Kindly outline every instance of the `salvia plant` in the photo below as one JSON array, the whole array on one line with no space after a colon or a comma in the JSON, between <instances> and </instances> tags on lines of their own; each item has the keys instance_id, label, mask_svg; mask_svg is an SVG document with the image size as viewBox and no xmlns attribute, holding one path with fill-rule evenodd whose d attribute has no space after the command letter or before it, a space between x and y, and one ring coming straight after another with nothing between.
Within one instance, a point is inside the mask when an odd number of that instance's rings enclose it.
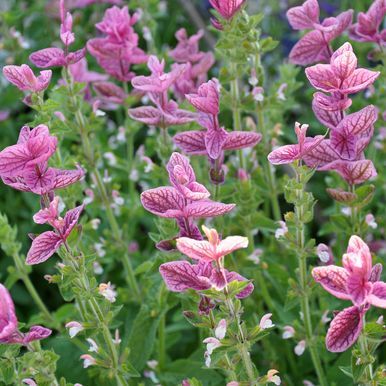
<instances>
[{"instance_id":1,"label":"salvia plant","mask_svg":"<svg viewBox=\"0 0 386 386\"><path fill-rule=\"evenodd\" d=\"M32 2L12 0L0 4L0 59L2 66L0 120L2 136L0 152L1 201L0 206L0 384L40 386L127 385L236 386L284 385L297 386L386 385L385 321L386 284L382 269L386 254L385 223L386 49L386 0L321 1L175 0L41 0Z\"/></svg>"}]
</instances>

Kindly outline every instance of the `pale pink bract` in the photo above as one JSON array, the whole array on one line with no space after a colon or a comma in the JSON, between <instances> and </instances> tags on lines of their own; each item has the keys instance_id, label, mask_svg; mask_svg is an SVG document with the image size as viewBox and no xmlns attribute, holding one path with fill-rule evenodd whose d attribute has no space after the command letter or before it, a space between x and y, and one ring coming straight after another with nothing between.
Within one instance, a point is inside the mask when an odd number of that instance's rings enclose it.
<instances>
[{"instance_id":1,"label":"pale pink bract","mask_svg":"<svg viewBox=\"0 0 386 386\"><path fill-rule=\"evenodd\" d=\"M343 267L332 265L312 269L312 275L315 280L323 286L323 288L339 299L350 300L355 305L342 311L332 320L326 339L327 350L334 352L341 352L346 350L355 343L361 332L363 324L363 318L371 305L382 308L386 308L386 283L380 281L380 276L382 269L382 264L377 264L372 267L372 257L369 249L362 239L357 236L352 236L349 241L347 253L343 255Z\"/></svg>"}]
</instances>

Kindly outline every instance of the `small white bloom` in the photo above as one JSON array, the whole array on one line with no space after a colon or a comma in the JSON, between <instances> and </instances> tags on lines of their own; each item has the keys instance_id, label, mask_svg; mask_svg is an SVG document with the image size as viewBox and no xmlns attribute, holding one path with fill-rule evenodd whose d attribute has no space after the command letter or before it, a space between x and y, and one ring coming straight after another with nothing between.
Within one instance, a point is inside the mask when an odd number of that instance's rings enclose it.
<instances>
[{"instance_id":1,"label":"small white bloom","mask_svg":"<svg viewBox=\"0 0 386 386\"><path fill-rule=\"evenodd\" d=\"M132 169L130 173L129 177L131 181L136 182L139 180L139 173L137 169Z\"/></svg>"},{"instance_id":2,"label":"small white bloom","mask_svg":"<svg viewBox=\"0 0 386 386\"><path fill-rule=\"evenodd\" d=\"M273 383L276 385L280 385L281 383L281 379L277 374L279 373L278 370L274 369L270 369L267 374L267 379L269 383Z\"/></svg>"},{"instance_id":3,"label":"small white bloom","mask_svg":"<svg viewBox=\"0 0 386 386\"><path fill-rule=\"evenodd\" d=\"M211 364L211 359L210 355L208 351L207 350L204 354L206 368L207 367L209 368Z\"/></svg>"},{"instance_id":4,"label":"small white bloom","mask_svg":"<svg viewBox=\"0 0 386 386\"><path fill-rule=\"evenodd\" d=\"M70 337L71 338L75 337L80 331L84 330L84 328L82 324L76 321L71 321L64 326L67 328L68 328L68 332Z\"/></svg>"},{"instance_id":5,"label":"small white bloom","mask_svg":"<svg viewBox=\"0 0 386 386\"><path fill-rule=\"evenodd\" d=\"M86 339L87 341L90 345L89 350L87 351L92 352L96 352L96 354L99 350L99 348L96 342L91 338L88 338Z\"/></svg>"},{"instance_id":6,"label":"small white bloom","mask_svg":"<svg viewBox=\"0 0 386 386\"><path fill-rule=\"evenodd\" d=\"M341 209L341 213L346 216L350 216L352 211L350 207L342 207Z\"/></svg>"},{"instance_id":7,"label":"small white bloom","mask_svg":"<svg viewBox=\"0 0 386 386\"><path fill-rule=\"evenodd\" d=\"M260 258L263 253L263 250L260 248L256 248L253 253L247 257L247 259L258 265L260 262Z\"/></svg>"},{"instance_id":8,"label":"small white bloom","mask_svg":"<svg viewBox=\"0 0 386 386\"><path fill-rule=\"evenodd\" d=\"M98 218L94 218L96 219L93 219L90 221L92 229L96 230L98 229L100 224L101 224L101 220Z\"/></svg>"},{"instance_id":9,"label":"small white bloom","mask_svg":"<svg viewBox=\"0 0 386 386\"><path fill-rule=\"evenodd\" d=\"M84 361L83 366L85 368L87 368L91 366L96 364L96 360L92 356L88 354L85 354L80 356L80 358Z\"/></svg>"},{"instance_id":10,"label":"small white bloom","mask_svg":"<svg viewBox=\"0 0 386 386\"><path fill-rule=\"evenodd\" d=\"M329 311L330 310L326 310L323 314L321 320L323 324L327 324L330 320L331 322L331 318L328 317Z\"/></svg>"},{"instance_id":11,"label":"small white bloom","mask_svg":"<svg viewBox=\"0 0 386 386\"><path fill-rule=\"evenodd\" d=\"M380 325L383 325L384 323L384 318L382 314L377 320L376 323Z\"/></svg>"},{"instance_id":12,"label":"small white bloom","mask_svg":"<svg viewBox=\"0 0 386 386\"><path fill-rule=\"evenodd\" d=\"M261 318L259 325L262 330L269 329L269 328L273 328L275 325L273 324L271 319L272 313L269 313L265 315Z\"/></svg>"},{"instance_id":13,"label":"small white bloom","mask_svg":"<svg viewBox=\"0 0 386 386\"><path fill-rule=\"evenodd\" d=\"M117 162L116 156L111 152L107 152L103 154L103 157L106 159L109 166L116 166Z\"/></svg>"},{"instance_id":14,"label":"small white bloom","mask_svg":"<svg viewBox=\"0 0 386 386\"><path fill-rule=\"evenodd\" d=\"M375 216L374 218L373 214L370 213L365 216L365 221L369 227L373 228L371 229L376 229L378 226L377 222L375 220Z\"/></svg>"},{"instance_id":15,"label":"small white bloom","mask_svg":"<svg viewBox=\"0 0 386 386\"><path fill-rule=\"evenodd\" d=\"M215 330L215 337L220 340L224 338L226 334L227 327L227 323L225 319L221 319L217 326Z\"/></svg>"},{"instance_id":16,"label":"small white bloom","mask_svg":"<svg viewBox=\"0 0 386 386\"><path fill-rule=\"evenodd\" d=\"M147 362L147 366L152 369L154 370L156 369L158 365L158 361L156 360L150 360L148 361Z\"/></svg>"},{"instance_id":17,"label":"small white bloom","mask_svg":"<svg viewBox=\"0 0 386 386\"><path fill-rule=\"evenodd\" d=\"M101 283L99 286L99 293L106 298L109 302L113 303L116 301L117 293L115 290L113 284L112 286L110 282L106 283Z\"/></svg>"},{"instance_id":18,"label":"small white bloom","mask_svg":"<svg viewBox=\"0 0 386 386\"><path fill-rule=\"evenodd\" d=\"M306 343L305 340L303 340L299 342L296 346L294 350L295 354L299 356L301 356L304 352L306 347Z\"/></svg>"},{"instance_id":19,"label":"small white bloom","mask_svg":"<svg viewBox=\"0 0 386 386\"><path fill-rule=\"evenodd\" d=\"M287 325L283 327L283 331L282 338L285 339L289 339L293 337L294 337L295 333L295 329L291 326Z\"/></svg>"},{"instance_id":20,"label":"small white bloom","mask_svg":"<svg viewBox=\"0 0 386 386\"><path fill-rule=\"evenodd\" d=\"M206 345L207 351L208 352L210 356L211 355L213 351L217 348L221 346L221 345L220 341L217 338L211 337L208 338L204 339L203 343L207 344Z\"/></svg>"},{"instance_id":21,"label":"small white bloom","mask_svg":"<svg viewBox=\"0 0 386 386\"><path fill-rule=\"evenodd\" d=\"M119 331L117 328L115 331L115 335L113 340L112 340L114 344L119 345L122 341L120 337Z\"/></svg>"},{"instance_id":22,"label":"small white bloom","mask_svg":"<svg viewBox=\"0 0 386 386\"><path fill-rule=\"evenodd\" d=\"M96 261L94 261L93 264L93 270L96 275L101 275L104 271L102 266Z\"/></svg>"},{"instance_id":23,"label":"small white bloom","mask_svg":"<svg viewBox=\"0 0 386 386\"><path fill-rule=\"evenodd\" d=\"M279 223L280 227L276 229L275 234L275 238L278 239L285 236L288 232L288 229L285 222L283 221L279 221Z\"/></svg>"},{"instance_id":24,"label":"small white bloom","mask_svg":"<svg viewBox=\"0 0 386 386\"><path fill-rule=\"evenodd\" d=\"M104 249L104 243L95 243L94 246L94 248L96 252L99 257L104 257L106 255L106 251Z\"/></svg>"},{"instance_id":25,"label":"small white bloom","mask_svg":"<svg viewBox=\"0 0 386 386\"><path fill-rule=\"evenodd\" d=\"M118 128L118 133L116 138L118 142L122 143L126 142L125 129L125 128L121 126L121 127Z\"/></svg>"},{"instance_id":26,"label":"small white bloom","mask_svg":"<svg viewBox=\"0 0 386 386\"><path fill-rule=\"evenodd\" d=\"M287 87L287 83L282 83L279 87L277 91L277 99L284 101L286 100L286 95L285 97L284 91L285 91Z\"/></svg>"}]
</instances>

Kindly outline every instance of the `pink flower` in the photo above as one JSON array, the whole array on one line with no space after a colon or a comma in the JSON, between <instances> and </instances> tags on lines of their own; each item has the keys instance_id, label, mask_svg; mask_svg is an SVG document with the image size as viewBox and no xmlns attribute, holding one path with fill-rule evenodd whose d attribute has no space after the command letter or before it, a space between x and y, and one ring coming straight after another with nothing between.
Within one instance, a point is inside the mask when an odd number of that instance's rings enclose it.
<instances>
[{"instance_id":1,"label":"pink flower","mask_svg":"<svg viewBox=\"0 0 386 386\"><path fill-rule=\"evenodd\" d=\"M320 171L334 170L340 174L348 183L352 185L361 183L377 175L373 162L364 158L363 151L369 143L374 131L374 124L377 119L377 110L372 104L357 112L345 116L344 118L337 122L331 132L330 139L325 139L320 142L305 155L304 160L309 167L317 167Z\"/></svg>"},{"instance_id":2,"label":"pink flower","mask_svg":"<svg viewBox=\"0 0 386 386\"><path fill-rule=\"evenodd\" d=\"M74 64L81 60L85 55L87 49L83 48L74 52L68 52L68 47L75 41L75 37L72 31L72 18L71 14L65 11L64 4L64 0L60 0L60 12L61 18L60 37L65 47L65 50L55 47L47 48L32 53L29 57L30 61L39 68L46 68L56 66L64 66L66 67L71 64Z\"/></svg>"},{"instance_id":3,"label":"pink flower","mask_svg":"<svg viewBox=\"0 0 386 386\"><path fill-rule=\"evenodd\" d=\"M305 30L309 29L313 30L304 35L294 46L290 53L290 61L295 64L306 65L318 62L324 62L328 61L331 55L331 50L329 43L340 35L350 26L352 20L353 10L348 10L335 17L326 18L321 24L319 18L319 6L317 0L306 0L302 6L293 7L287 11L287 18L292 27L297 30Z\"/></svg>"},{"instance_id":4,"label":"pink flower","mask_svg":"<svg viewBox=\"0 0 386 386\"><path fill-rule=\"evenodd\" d=\"M203 31L201 30L196 34L188 37L186 30L182 27L175 35L178 41L178 43L175 49L169 52L169 56L177 62L172 65L172 69L176 69L179 66L176 63L185 63L186 66L182 76L178 77L173 85L174 94L180 99L184 99L186 93L187 94L197 92L198 87L207 80L207 73L214 63L214 55L210 52L207 53L199 51L199 41L203 35Z\"/></svg>"},{"instance_id":5,"label":"pink flower","mask_svg":"<svg viewBox=\"0 0 386 386\"><path fill-rule=\"evenodd\" d=\"M84 326L80 323L76 321L71 321L66 324L65 327L68 328L68 332L70 337L71 338L75 337L78 333L84 330Z\"/></svg>"},{"instance_id":6,"label":"pink flower","mask_svg":"<svg viewBox=\"0 0 386 386\"><path fill-rule=\"evenodd\" d=\"M41 326L32 326L26 334L21 333L18 329L18 323L15 312L14 304L9 292L1 283L0 285L0 318L1 322L0 327L0 343L5 344L19 344L26 345L33 341L43 339L51 335L52 331Z\"/></svg>"},{"instance_id":7,"label":"pink flower","mask_svg":"<svg viewBox=\"0 0 386 386\"><path fill-rule=\"evenodd\" d=\"M299 343L295 346L294 351L297 356L299 356L303 355L304 352L306 347L306 342L307 341L303 340L299 342L297 342Z\"/></svg>"},{"instance_id":8,"label":"pink flower","mask_svg":"<svg viewBox=\"0 0 386 386\"><path fill-rule=\"evenodd\" d=\"M80 360L81 359L84 361L83 366L85 368L87 368L91 366L96 365L96 361L95 358L88 354L84 354L80 356Z\"/></svg>"},{"instance_id":9,"label":"pink flower","mask_svg":"<svg viewBox=\"0 0 386 386\"><path fill-rule=\"evenodd\" d=\"M107 73L121 81L129 81L136 75L130 70L132 64L137 64L146 62L147 56L138 46L138 37L133 28L134 24L138 21L139 15L136 13L131 17L126 6L120 9L115 6L106 10L103 20L95 26L107 36L100 38L95 38L88 41L87 46L88 51L96 58L98 63Z\"/></svg>"},{"instance_id":10,"label":"pink flower","mask_svg":"<svg viewBox=\"0 0 386 386\"><path fill-rule=\"evenodd\" d=\"M194 219L212 217L222 215L229 212L234 208L235 204L224 204L212 201L208 199L209 193L204 186L196 182L196 178L187 158L178 153L173 153L167 165L170 181L173 186L169 186L161 187L144 191L141 195L141 202L145 209L158 216L166 218L175 218L180 229L180 236L192 237L197 239L201 239L201 235L197 227L194 223Z\"/></svg>"},{"instance_id":11,"label":"pink flower","mask_svg":"<svg viewBox=\"0 0 386 386\"><path fill-rule=\"evenodd\" d=\"M350 38L357 41L364 42L374 42L380 45L386 45L386 30L384 29L380 31L380 27L384 18L386 14L386 6L384 0L375 0L370 7L366 13L360 12L357 18L357 22L350 27L349 32Z\"/></svg>"},{"instance_id":12,"label":"pink flower","mask_svg":"<svg viewBox=\"0 0 386 386\"><path fill-rule=\"evenodd\" d=\"M267 373L267 381L270 383L274 383L275 385L279 385L281 384L281 380L279 376L277 375L279 372L278 370L274 369L270 369Z\"/></svg>"},{"instance_id":13,"label":"pink flower","mask_svg":"<svg viewBox=\"0 0 386 386\"><path fill-rule=\"evenodd\" d=\"M48 231L44 232L33 239L31 247L27 255L26 263L29 265L39 264L45 261L49 258L65 243L71 232L77 224L81 213L84 207L84 205L79 206L67 212L64 218L59 217L57 211L57 202L54 201L49 207L40 211L34 216L34 220L38 223L48 222L54 229L53 231Z\"/></svg>"},{"instance_id":14,"label":"pink flower","mask_svg":"<svg viewBox=\"0 0 386 386\"><path fill-rule=\"evenodd\" d=\"M357 68L357 59L350 43L346 43L336 51L335 51L330 60L330 64L319 64L306 68L306 75L312 85L319 90L330 93L339 93L345 95L355 93L363 90L373 83L380 74L380 72L371 71L366 69Z\"/></svg>"},{"instance_id":15,"label":"pink flower","mask_svg":"<svg viewBox=\"0 0 386 386\"><path fill-rule=\"evenodd\" d=\"M168 90L182 74L187 66L179 65L174 66L171 72L165 73L165 61L163 60L160 62L156 56L150 56L148 63L148 67L152 74L148 76L138 76L132 79L132 84L135 89L148 93L149 97L156 107L148 106L143 106L129 110L129 116L134 119L147 124L166 128L173 125L181 125L193 121L196 115L186 110L178 109L178 104L174 101L168 99Z\"/></svg>"},{"instance_id":16,"label":"pink flower","mask_svg":"<svg viewBox=\"0 0 386 386\"><path fill-rule=\"evenodd\" d=\"M6 79L17 87L20 91L29 91L37 93L42 91L46 89L51 81L52 71L50 70L41 71L39 76L36 77L29 66L25 64L19 66L11 65L3 67L3 73Z\"/></svg>"},{"instance_id":17,"label":"pink flower","mask_svg":"<svg viewBox=\"0 0 386 386\"><path fill-rule=\"evenodd\" d=\"M341 352L346 350L355 343L361 332L363 324L363 318L365 314L372 305L382 308L386 308L386 283L379 281L382 269L382 264L372 265L372 259L370 251L367 245L357 236L352 236L349 241L347 253L343 255L343 267L331 265L312 269L312 277L323 286L323 288L339 299L350 300L354 305L343 310L332 321L329 328L326 339L326 345L328 350L334 352Z\"/></svg>"},{"instance_id":18,"label":"pink flower","mask_svg":"<svg viewBox=\"0 0 386 386\"><path fill-rule=\"evenodd\" d=\"M327 264L328 265L333 263L334 259L331 248L328 245L321 243L317 245L317 247L316 252L319 259L323 264Z\"/></svg>"},{"instance_id":19,"label":"pink flower","mask_svg":"<svg viewBox=\"0 0 386 386\"><path fill-rule=\"evenodd\" d=\"M73 32L72 31L72 27L73 23L72 16L69 12L66 12L64 2L64 0L60 0L60 15L61 19L60 32L60 37L62 41L65 46L66 47L70 46L75 40L75 36Z\"/></svg>"},{"instance_id":20,"label":"pink flower","mask_svg":"<svg viewBox=\"0 0 386 386\"><path fill-rule=\"evenodd\" d=\"M75 170L64 170L48 167L47 161L56 150L57 142L57 138L50 135L48 127L44 125L40 125L31 130L27 125L21 129L17 144L6 148L0 152L0 176L4 183L18 190L32 192L41 195L57 189L63 188L81 179L84 175L84 171L79 167Z\"/></svg>"},{"instance_id":21,"label":"pink flower","mask_svg":"<svg viewBox=\"0 0 386 386\"><path fill-rule=\"evenodd\" d=\"M206 290L212 288L213 288L219 291L223 290L225 286L233 281L245 282L248 279L235 272L230 272L226 269L218 270L209 263L204 263L192 264L187 261L172 261L161 265L159 270L169 290L175 292L183 292L190 288L196 291ZM254 288L253 284L249 283L245 288L236 295L237 298L244 298L249 296L252 292Z\"/></svg>"},{"instance_id":22,"label":"pink flower","mask_svg":"<svg viewBox=\"0 0 386 386\"><path fill-rule=\"evenodd\" d=\"M219 110L219 84L216 78L202 84L198 89L197 94L187 94L186 98L199 112L198 123L207 130L199 131L192 131L180 133L174 136L173 140L178 147L188 154L207 155L215 166L218 169L213 170L215 174L219 174L221 168L223 153L226 150L235 150L255 146L261 139L261 134L250 132L243 132L239 131L227 132L224 128L220 126L218 118ZM219 159L221 162L213 162ZM216 183L214 178L212 181Z\"/></svg>"},{"instance_id":23,"label":"pink flower","mask_svg":"<svg viewBox=\"0 0 386 386\"><path fill-rule=\"evenodd\" d=\"M305 124L301 125L297 122L295 124L295 132L297 136L298 144L292 145L288 145L282 146L272 151L268 156L269 162L275 165L286 164L292 163L297 160L302 160L304 156L314 149L323 140L323 136L310 137L306 137L306 133L309 126Z\"/></svg>"},{"instance_id":24,"label":"pink flower","mask_svg":"<svg viewBox=\"0 0 386 386\"><path fill-rule=\"evenodd\" d=\"M202 228L209 241L201 240L196 240L186 237L177 238L177 247L180 252L195 260L203 262L218 262L223 257L233 252L238 249L247 248L248 244L248 238L239 236L231 236L220 241L219 235L215 229L209 229L204 226Z\"/></svg>"},{"instance_id":25,"label":"pink flower","mask_svg":"<svg viewBox=\"0 0 386 386\"><path fill-rule=\"evenodd\" d=\"M233 18L234 16L240 9L245 2L247 0L209 0L209 1L212 6L225 20L229 20ZM222 29L222 25L221 24L217 19L213 18L211 19L212 23L216 28L221 29Z\"/></svg>"},{"instance_id":26,"label":"pink flower","mask_svg":"<svg viewBox=\"0 0 386 386\"><path fill-rule=\"evenodd\" d=\"M289 339L295 336L295 329L291 326L287 325L283 327L283 331L282 338L285 339Z\"/></svg>"}]
</instances>

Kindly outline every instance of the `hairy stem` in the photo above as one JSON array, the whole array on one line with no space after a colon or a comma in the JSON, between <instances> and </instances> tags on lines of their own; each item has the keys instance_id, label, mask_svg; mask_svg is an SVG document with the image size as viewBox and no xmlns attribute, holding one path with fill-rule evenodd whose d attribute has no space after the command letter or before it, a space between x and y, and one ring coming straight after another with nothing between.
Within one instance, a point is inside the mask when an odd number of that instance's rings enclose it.
<instances>
[{"instance_id":1,"label":"hairy stem","mask_svg":"<svg viewBox=\"0 0 386 386\"><path fill-rule=\"evenodd\" d=\"M371 354L370 351L366 335L364 331L365 331L365 324L366 326L365 316L363 316L363 327L362 331L363 331L359 339L359 344L362 356L367 357ZM373 368L372 363L370 363L366 366L365 373L365 385L372 385L373 373Z\"/></svg>"},{"instance_id":2,"label":"hairy stem","mask_svg":"<svg viewBox=\"0 0 386 386\"><path fill-rule=\"evenodd\" d=\"M72 106L75 112L75 118L79 132L81 137L84 154L94 177L99 194L105 207L107 217L113 236L124 251L122 260L126 273L126 279L130 287L138 300L142 297L137 283L129 256L126 244L123 239L121 230L110 205L110 200L107 194L102 178L98 169L95 164L94 153L92 149L87 131L87 125L76 96L74 92L74 85L73 80L66 67L63 72L69 93Z\"/></svg>"},{"instance_id":3,"label":"hairy stem","mask_svg":"<svg viewBox=\"0 0 386 386\"><path fill-rule=\"evenodd\" d=\"M320 384L320 386L328 386L327 382L317 348L315 346L310 307L310 302L308 289L307 266L305 246L305 225L303 217L304 217L304 186L302 183L298 169L295 166L296 180L297 184L302 184L301 188L296 190L296 194L297 198L295 206L296 235L297 251L299 270L299 276L301 295L301 310L303 314L303 320L306 337L306 342L310 352L312 361Z\"/></svg>"}]
</instances>

